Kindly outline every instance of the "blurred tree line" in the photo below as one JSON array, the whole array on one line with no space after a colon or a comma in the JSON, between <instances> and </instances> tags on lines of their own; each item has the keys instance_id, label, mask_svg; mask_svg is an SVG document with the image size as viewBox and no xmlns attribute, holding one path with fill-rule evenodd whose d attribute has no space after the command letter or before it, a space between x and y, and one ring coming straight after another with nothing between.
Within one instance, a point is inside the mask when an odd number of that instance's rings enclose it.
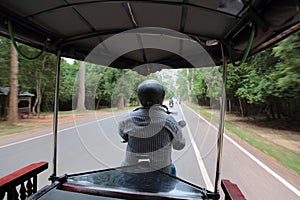
<instances>
[{"instance_id":1,"label":"blurred tree line","mask_svg":"<svg viewBox=\"0 0 300 200\"><path fill-rule=\"evenodd\" d=\"M294 116L299 115L300 107L300 32L296 32L275 46L249 58L244 64L238 67L229 64L228 68L227 83L228 112L239 112L242 116L263 114L268 118L277 118ZM116 69L87 63L85 65L85 109L97 109L104 107L131 105L138 105L138 101L136 91L138 84L144 80L150 78L156 79L162 82L166 89L166 98L172 97L180 95L183 99L203 105L211 105L219 101L221 88L221 67L200 68L179 70L177 73L177 82L170 81L172 74L164 73L154 73L147 77L142 76L133 71ZM33 113L38 113L42 111L53 111L56 63L56 55L45 53L40 57L33 61L28 61L19 56L19 72L18 76L19 86L19 91L26 91L35 94L33 100L34 104L32 109ZM61 63L61 76L59 110L66 110L76 109L78 93L78 73L81 62L68 63L63 59ZM10 78L10 51L11 47L10 40L0 37L0 69L1 73L0 80L0 87L5 87L9 86ZM36 55L38 50L25 45L19 44L21 50L28 55Z\"/></svg>"},{"instance_id":2,"label":"blurred tree line","mask_svg":"<svg viewBox=\"0 0 300 200\"><path fill-rule=\"evenodd\" d=\"M298 31L282 41L275 46L253 56L249 57L245 63L238 67L229 64L228 67L226 93L227 91L227 107L229 112L237 112L244 116L264 114L269 119L278 119L284 117L292 117L299 116L300 108L300 32ZM210 105L212 99L216 99L220 97L221 81L221 67L215 67L208 69L189 69L180 71L178 75L178 92L187 100L195 102L201 105Z\"/></svg>"},{"instance_id":3,"label":"blurred tree line","mask_svg":"<svg viewBox=\"0 0 300 200\"><path fill-rule=\"evenodd\" d=\"M161 78L156 74L152 74L147 77L140 75L133 71L124 69L124 70L107 67L83 62L85 67L84 72L85 78L84 82L85 94L83 109L97 109L105 107L115 107L120 106L120 97L124 105L131 105L136 106L138 103L136 89L139 83L146 79L151 78L159 80ZM19 71L18 76L18 88L19 92L29 92L35 95L33 98L32 113L37 114L41 112L53 112L56 65L57 60L55 55L46 52L40 57L33 61L27 60L20 56L18 56L19 63L18 66ZM61 60L60 86L59 101L59 111L76 109L78 99L79 85L79 69L82 62L76 60L72 63L68 62L64 59ZM0 80L0 87L10 87L10 66L11 40L0 36L0 69L1 73ZM18 44L21 51L28 56L36 55L39 50L30 47L22 44Z\"/></svg>"}]
</instances>

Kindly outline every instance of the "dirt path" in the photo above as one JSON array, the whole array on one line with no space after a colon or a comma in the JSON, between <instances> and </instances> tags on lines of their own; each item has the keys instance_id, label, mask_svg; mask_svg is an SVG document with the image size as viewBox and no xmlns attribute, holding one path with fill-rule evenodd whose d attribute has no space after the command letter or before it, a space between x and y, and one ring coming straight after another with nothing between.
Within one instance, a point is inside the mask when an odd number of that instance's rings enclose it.
<instances>
[{"instance_id":1,"label":"dirt path","mask_svg":"<svg viewBox=\"0 0 300 200\"><path fill-rule=\"evenodd\" d=\"M300 137L299 122L295 122L287 123L287 121L282 120L270 121L264 120L256 121L253 119L244 119L235 115L231 114L226 114L226 122L232 123L236 126L241 130L247 131L251 134L256 134L271 141L276 144L282 146L291 150L292 151L300 153ZM244 148L269 167L279 175L290 182L291 184L300 189L300 175L293 170L288 168L283 165L277 160L266 153L254 147L244 140L240 138L236 135L227 130L226 129L226 134ZM206 112L211 112L208 108Z\"/></svg>"},{"instance_id":2,"label":"dirt path","mask_svg":"<svg viewBox=\"0 0 300 200\"><path fill-rule=\"evenodd\" d=\"M248 130L265 138L277 144L285 147L293 151L300 153L300 121L275 120L271 120L261 119L257 120L253 119L244 119L233 114L226 114L226 121L233 123L237 126L241 127L241 129Z\"/></svg>"},{"instance_id":3,"label":"dirt path","mask_svg":"<svg viewBox=\"0 0 300 200\"><path fill-rule=\"evenodd\" d=\"M300 190L300 177L295 171L288 168L284 166L275 159L270 156L267 154L252 146L247 142L243 140L236 135L226 130L226 134L232 139L249 152L253 155L259 160L272 169L273 171L286 180L291 184Z\"/></svg>"}]
</instances>

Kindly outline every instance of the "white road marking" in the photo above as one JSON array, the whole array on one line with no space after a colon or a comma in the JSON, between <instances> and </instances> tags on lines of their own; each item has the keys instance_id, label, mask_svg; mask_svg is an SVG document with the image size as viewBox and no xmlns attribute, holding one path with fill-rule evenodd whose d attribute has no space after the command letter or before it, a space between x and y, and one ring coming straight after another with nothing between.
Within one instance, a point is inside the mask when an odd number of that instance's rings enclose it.
<instances>
[{"instance_id":1,"label":"white road marking","mask_svg":"<svg viewBox=\"0 0 300 200\"><path fill-rule=\"evenodd\" d=\"M259 160L253 155L238 144L228 136L224 133L224 137L233 144L250 158L269 173L284 185L298 196L300 197L300 191L288 182ZM213 186L210 180L203 162L202 163L201 155L193 138L190 130L188 126L187 127L189 136L195 152L200 170L201 170L205 183L208 189L212 189L213 191ZM1 146L0 145L0 149L3 148L10 146L37 139L54 134L52 133L48 133L43 135L31 138L16 142ZM192 109L187 106L186 107L204 121L217 130L219 130L217 128ZM60 132L72 129L77 127L71 127L69 128L64 129L57 131ZM116 116L112 116L98 120L96 120L97 122L111 118ZM84 126L95 122L89 122L77 126ZM184 114L182 118L186 121ZM181 113L183 114L182 109L180 105Z\"/></svg>"},{"instance_id":2,"label":"white road marking","mask_svg":"<svg viewBox=\"0 0 300 200\"><path fill-rule=\"evenodd\" d=\"M211 191L215 190L214 189L214 187L210 179L205 166L203 162L202 157L193 137L190 129L187 123L186 129L187 127L188 134L192 145L197 159L198 165L202 174L203 178L204 181L207 189ZM181 105L180 107L179 105L180 111L181 111L183 120L186 121L186 119L182 111Z\"/></svg>"},{"instance_id":3,"label":"white road marking","mask_svg":"<svg viewBox=\"0 0 300 200\"><path fill-rule=\"evenodd\" d=\"M3 148L11 146L25 142L28 142L29 141L38 139L44 137L51 135L53 135L53 132L49 132L51 133L46 133L46 134L30 138L16 142L1 146L0 145L0 149ZM74 129L74 128L82 126L86 126L86 125L90 124L104 120L114 117L117 117L115 116L116 115L112 116L101 119L95 121L89 122L82 124L67 128L59 130L58 129L58 133L61 132L68 130ZM119 116L118 114L117 116Z\"/></svg>"},{"instance_id":4,"label":"white road marking","mask_svg":"<svg viewBox=\"0 0 300 200\"><path fill-rule=\"evenodd\" d=\"M300 197L300 191L275 172L259 160L256 157L246 150L233 140L227 135L224 134L224 137L227 139L239 149L254 161L260 166L268 172L278 180L284 185L298 196Z\"/></svg>"},{"instance_id":5,"label":"white road marking","mask_svg":"<svg viewBox=\"0 0 300 200\"><path fill-rule=\"evenodd\" d=\"M249 152L241 146L228 136L229 135L224 134L224 138L225 138L234 145L246 155L250 158L260 166L274 177L279 181L285 186L293 192L299 197L300 197L300 191L292 185L279 175L262 162ZM186 107L203 120L211 126L218 131L217 127L216 127L192 109L187 106Z\"/></svg>"}]
</instances>

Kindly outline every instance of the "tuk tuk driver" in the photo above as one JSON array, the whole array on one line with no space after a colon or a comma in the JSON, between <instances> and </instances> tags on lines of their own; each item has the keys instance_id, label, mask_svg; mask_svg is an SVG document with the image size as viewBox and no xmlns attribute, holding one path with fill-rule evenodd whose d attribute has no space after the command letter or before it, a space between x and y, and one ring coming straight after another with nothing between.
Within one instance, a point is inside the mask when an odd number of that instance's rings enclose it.
<instances>
[{"instance_id":1,"label":"tuk tuk driver","mask_svg":"<svg viewBox=\"0 0 300 200\"><path fill-rule=\"evenodd\" d=\"M138 86L137 91L139 100L142 107L133 110L124 120L119 123L119 133L124 141L128 142L126 153L126 157L122 164L123 166L139 164L141 154L148 157L150 168L154 170L161 170L172 175L176 175L176 170L171 157L172 149L179 150L183 149L185 145L185 138L183 137L181 128L176 120L170 115L166 111L162 104L165 96L165 90L161 83L155 80L146 80Z\"/></svg>"}]
</instances>

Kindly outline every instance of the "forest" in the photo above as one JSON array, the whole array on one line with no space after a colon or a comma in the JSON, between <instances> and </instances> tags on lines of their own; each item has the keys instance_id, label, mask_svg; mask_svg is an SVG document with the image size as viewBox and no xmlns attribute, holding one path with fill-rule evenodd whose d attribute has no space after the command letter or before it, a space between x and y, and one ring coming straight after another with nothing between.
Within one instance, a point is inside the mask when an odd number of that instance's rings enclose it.
<instances>
[{"instance_id":1,"label":"forest","mask_svg":"<svg viewBox=\"0 0 300 200\"><path fill-rule=\"evenodd\" d=\"M165 85L166 91L166 98L174 97L180 95L182 99L190 103L196 103L203 106L210 106L213 101L218 102L220 91L220 81L207 81L221 72L221 67L217 66L209 68L209 75L205 74L206 68L196 68L176 70L174 81L170 81L171 75L167 72L153 73L148 77L142 76L133 71L116 69L78 61L69 62L63 58L61 65L59 103L59 110L86 109L90 110L108 107L138 106L136 90L138 84L143 80L151 78L157 79ZM227 95L227 112L237 113L243 117L248 116L263 116L268 119L291 118L299 117L300 105L300 32L298 31L274 46L260 53L250 57L239 68L229 63L228 68L226 89ZM56 65L56 56L48 53L43 54L33 62L17 54L17 92L28 92L34 94L32 106L32 113L49 112L53 111ZM1 73L0 80L0 87L11 87L12 71L13 47L10 40L0 37L0 69ZM36 55L38 50L18 43L21 51L27 55ZM1 120L8 120L3 111L1 104ZM210 84L214 84L219 87L211 87ZM83 100L79 97L84 96Z\"/></svg>"},{"instance_id":2,"label":"forest","mask_svg":"<svg viewBox=\"0 0 300 200\"><path fill-rule=\"evenodd\" d=\"M268 119L274 119L294 117L299 117L300 105L300 32L298 31L276 45L262 52L248 58L245 63L238 67L229 64L228 69L226 90L227 100L227 108L228 112L233 112L238 113L242 116L264 116ZM190 73L182 72L179 73L179 80L193 80L191 86L191 95L194 101L201 105L208 105L209 99L215 95L209 92L205 80L201 74L201 69L197 70L189 69ZM187 88L179 88L183 92Z\"/></svg>"}]
</instances>

